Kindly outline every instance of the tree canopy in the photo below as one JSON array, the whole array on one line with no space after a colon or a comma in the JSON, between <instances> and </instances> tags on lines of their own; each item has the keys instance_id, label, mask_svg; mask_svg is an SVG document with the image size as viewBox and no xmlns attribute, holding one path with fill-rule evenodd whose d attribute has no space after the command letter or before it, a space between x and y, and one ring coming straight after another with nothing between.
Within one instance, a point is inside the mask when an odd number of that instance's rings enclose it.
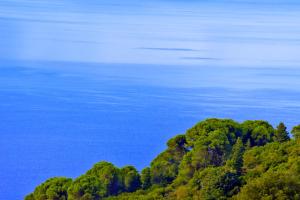
<instances>
[{"instance_id":1,"label":"tree canopy","mask_svg":"<svg viewBox=\"0 0 300 200\"><path fill-rule=\"evenodd\" d=\"M37 186L35 190L24 199L29 200L100 200L104 199L111 200L144 200L175 199L182 200L202 199L206 200L221 199L246 200L266 199L270 200L281 199L300 199L300 147L299 143L300 133L300 125L294 127L291 132L293 136L291 139L284 123L281 123L275 128L266 121L256 120L250 120L240 123L227 119L218 119L212 118L198 123L184 134L175 136L168 141L166 150L161 153L152 161L150 165L139 172L132 166L127 166L119 168L108 162L103 161L96 164L84 174L74 180L62 177L52 178Z\"/></svg>"}]
</instances>

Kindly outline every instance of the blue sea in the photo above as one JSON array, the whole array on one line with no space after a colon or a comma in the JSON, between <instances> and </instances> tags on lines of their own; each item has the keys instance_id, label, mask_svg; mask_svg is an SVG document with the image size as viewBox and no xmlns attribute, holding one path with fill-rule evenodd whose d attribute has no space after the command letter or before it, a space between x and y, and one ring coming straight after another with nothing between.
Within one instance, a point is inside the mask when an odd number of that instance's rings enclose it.
<instances>
[{"instance_id":1,"label":"blue sea","mask_svg":"<svg viewBox=\"0 0 300 200\"><path fill-rule=\"evenodd\" d=\"M240 122L249 119L260 119L269 121L274 127L283 120L289 128L300 123L300 3L295 0L212 0L151 0L147 1L127 0L0 0L0 200L18 200L34 190L36 186L52 176L65 176L74 178L82 174L99 161L106 160L120 167L127 165L134 165L140 170L149 164L159 153L165 149L167 140L176 135L182 133L199 121L212 117L231 118Z\"/></svg>"}]
</instances>

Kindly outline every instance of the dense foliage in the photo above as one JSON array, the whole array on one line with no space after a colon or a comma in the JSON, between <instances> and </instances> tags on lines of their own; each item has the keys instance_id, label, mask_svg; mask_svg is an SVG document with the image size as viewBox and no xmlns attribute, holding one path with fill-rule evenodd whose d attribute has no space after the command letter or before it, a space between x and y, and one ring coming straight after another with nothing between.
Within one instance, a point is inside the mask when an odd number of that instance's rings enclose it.
<instances>
[{"instance_id":1,"label":"dense foliage","mask_svg":"<svg viewBox=\"0 0 300 200\"><path fill-rule=\"evenodd\" d=\"M145 168L139 173L134 167L130 166L119 168L108 162L101 162L96 164L85 174L74 180L60 177L50 179L36 188L34 192L24 199L29 200L98 200L102 199L113 200L135 200L144 199L155 200L159 199L198 200L230 199L237 200L252 200L263 199L267 200L278 199L300 199L300 125L293 128L291 132L295 137L290 136L284 123L280 123L275 129L268 122L259 120L240 123L227 119L208 119L197 124L186 132L186 134L177 136L168 141L166 150L160 154L152 161L150 166Z\"/></svg>"}]
</instances>

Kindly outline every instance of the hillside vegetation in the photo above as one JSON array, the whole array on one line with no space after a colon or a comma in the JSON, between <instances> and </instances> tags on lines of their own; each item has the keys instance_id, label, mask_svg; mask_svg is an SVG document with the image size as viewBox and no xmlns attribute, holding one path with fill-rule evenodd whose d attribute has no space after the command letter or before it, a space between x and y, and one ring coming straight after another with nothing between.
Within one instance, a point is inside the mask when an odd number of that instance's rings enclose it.
<instances>
[{"instance_id":1,"label":"hillside vegetation","mask_svg":"<svg viewBox=\"0 0 300 200\"><path fill-rule=\"evenodd\" d=\"M217 200L222 199L245 200L300 199L300 125L293 128L291 138L283 122L274 129L268 122L258 120L239 123L229 119L208 119L197 124L182 135L178 135L167 142L167 149L156 157L151 164L139 173L133 166L118 168L107 162L100 162L95 165L83 175L73 180L65 177L54 177L36 187L35 191L24 198L27 200L144 200L174 199L183 200Z\"/></svg>"}]
</instances>

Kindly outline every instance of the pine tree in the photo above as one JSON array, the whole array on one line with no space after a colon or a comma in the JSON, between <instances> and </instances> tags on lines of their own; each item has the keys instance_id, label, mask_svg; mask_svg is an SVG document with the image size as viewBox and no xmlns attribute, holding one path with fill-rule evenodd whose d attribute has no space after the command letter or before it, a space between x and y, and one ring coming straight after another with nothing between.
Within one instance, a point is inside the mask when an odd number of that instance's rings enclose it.
<instances>
[{"instance_id":1,"label":"pine tree","mask_svg":"<svg viewBox=\"0 0 300 200\"><path fill-rule=\"evenodd\" d=\"M227 166L228 167L234 170L239 174L240 174L242 169L243 163L243 156L245 149L244 145L241 139L239 137L233 147L231 154L231 158L228 160L226 164Z\"/></svg>"},{"instance_id":2,"label":"pine tree","mask_svg":"<svg viewBox=\"0 0 300 200\"><path fill-rule=\"evenodd\" d=\"M278 142L284 142L288 140L289 140L289 133L287 132L287 128L283 122L282 122L277 126L277 130L275 131L275 135L274 140Z\"/></svg>"}]
</instances>

